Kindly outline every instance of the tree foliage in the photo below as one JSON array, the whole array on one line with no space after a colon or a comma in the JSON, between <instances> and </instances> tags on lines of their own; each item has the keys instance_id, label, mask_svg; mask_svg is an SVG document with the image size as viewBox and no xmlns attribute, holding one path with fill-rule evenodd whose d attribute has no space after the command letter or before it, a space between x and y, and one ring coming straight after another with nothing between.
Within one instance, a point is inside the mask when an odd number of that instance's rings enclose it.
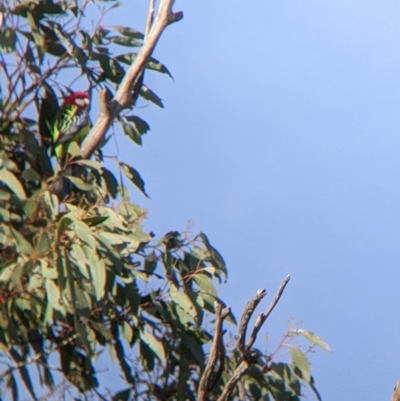
<instances>
[{"instance_id":1,"label":"tree foliage","mask_svg":"<svg viewBox=\"0 0 400 401\"><path fill-rule=\"evenodd\" d=\"M219 297L214 283L226 280L227 270L224 260L203 232L197 235L172 231L158 239L143 229L145 210L130 201L127 188L109 169L103 158L108 137L99 142L93 158L84 158L76 144L69 145L67 166L60 170L53 155L50 130L60 99L68 93L69 87L86 88L94 100L99 90L106 88L108 94L116 91L128 68L135 60L148 32L142 33L129 27L104 25L107 12L119 6L118 2L89 0L62 1L50 0L20 0L0 3L0 259L0 357L5 366L1 373L1 398L19 399L23 384L32 399L68 391L76 400L90 396L115 400L159 400L230 399L300 400L303 384L309 384L318 398L306 353L315 345L328 349L325 343L313 333L291 327L279 347L300 334L312 344L306 352L291 345L289 361L277 361L274 353L267 355L256 349L251 336L245 345L250 316L265 293L258 293L248 306L240 320L238 336L227 340L221 325L225 318L235 323L234 316ZM144 71L135 80L130 106L118 114L116 121L122 132L136 144L142 145L142 137L151 127L132 111L138 96L163 108L162 100L142 82ZM95 366L99 356L106 349L118 365L122 378L118 389L107 390ZM145 185L138 171L124 161L116 161L120 172L146 196ZM146 68L170 76L168 68L154 58L147 58ZM98 23L89 29L85 15L98 12ZM261 325L274 307L260 319ZM230 384L233 388L223 397Z\"/></svg>"}]
</instances>

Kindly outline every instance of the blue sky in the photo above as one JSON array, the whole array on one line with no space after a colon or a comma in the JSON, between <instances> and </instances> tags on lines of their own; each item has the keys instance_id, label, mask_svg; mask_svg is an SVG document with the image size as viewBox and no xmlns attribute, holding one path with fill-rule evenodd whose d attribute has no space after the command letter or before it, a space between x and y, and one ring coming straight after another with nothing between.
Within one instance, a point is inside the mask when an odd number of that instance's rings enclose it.
<instances>
[{"instance_id":1,"label":"blue sky","mask_svg":"<svg viewBox=\"0 0 400 401\"><path fill-rule=\"evenodd\" d=\"M176 81L153 74L147 74L146 83L165 100L165 111L143 104L135 112L148 121L152 129L141 148L128 147L126 139L117 136L120 158L135 165L146 181L151 200L146 200L138 193L133 195L136 202L150 209L146 227L160 235L169 230L184 229L189 220L195 223L194 230L204 231L226 259L229 269L229 282L220 288L223 297L239 316L247 300L260 288L267 288L271 296L287 273L293 276L283 298L265 328L277 342L291 317L302 321L300 326L316 332L330 344L333 354L318 351L311 359L318 388L325 401L389 400L394 386L400 375L400 330L398 285L400 260L400 3L393 1L360 0L327 2L305 0L263 1L180 1L174 7L185 12L184 20L168 28L156 49L155 56L165 62ZM126 0L106 21L141 28L147 2Z\"/></svg>"}]
</instances>

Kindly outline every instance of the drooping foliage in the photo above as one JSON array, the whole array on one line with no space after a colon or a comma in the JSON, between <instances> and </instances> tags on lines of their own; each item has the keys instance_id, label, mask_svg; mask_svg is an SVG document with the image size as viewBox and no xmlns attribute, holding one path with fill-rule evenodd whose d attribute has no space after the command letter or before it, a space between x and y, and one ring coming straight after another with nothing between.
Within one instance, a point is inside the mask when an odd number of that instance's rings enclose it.
<instances>
[{"instance_id":1,"label":"drooping foliage","mask_svg":"<svg viewBox=\"0 0 400 401\"><path fill-rule=\"evenodd\" d=\"M46 391L59 391L61 383L65 392L71 391L77 400L89 395L116 400L194 400L213 336L212 319L215 313L215 301L220 302L214 283L226 280L227 272L224 260L205 235L170 232L158 239L143 229L145 210L131 202L127 190L103 160L105 140L90 160L82 158L79 147L73 143L68 147L68 163L61 170L53 154L50 132L60 99L68 93L66 82L88 91L94 99L98 90L105 87L114 91L138 52L123 52L125 48L140 48L145 35L129 27L103 25L107 13L120 5L113 1L93 1L20 0L0 3L0 346L1 371L0 398L18 399L22 391L27 391L34 400ZM303 382L315 389L306 353L293 346L290 361L280 362L254 349L254 360L233 395L237 399L244 394L249 399L300 400ZM209 399L217 400L240 361L240 355L233 346L227 344L208 394ZM105 349L117 362L122 377L118 392L110 396L96 369L96 360ZM117 118L122 132L138 145L150 126L131 109ZM117 161L119 169L136 188L146 195L144 182L137 170L123 161ZM162 100L144 84L138 95L162 108ZM309 332L291 330L287 335L288 339L301 334L313 344L327 348L318 337ZM149 59L146 68L171 76L167 68L155 59ZM88 12L98 12L98 24L89 28L85 17Z\"/></svg>"}]
</instances>

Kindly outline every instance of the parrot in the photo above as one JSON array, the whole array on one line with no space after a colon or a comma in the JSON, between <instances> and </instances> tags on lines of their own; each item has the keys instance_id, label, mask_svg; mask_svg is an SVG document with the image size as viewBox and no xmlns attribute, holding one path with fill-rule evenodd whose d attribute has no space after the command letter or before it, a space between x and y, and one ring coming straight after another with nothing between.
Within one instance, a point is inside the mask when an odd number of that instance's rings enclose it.
<instances>
[{"instance_id":1,"label":"parrot","mask_svg":"<svg viewBox=\"0 0 400 401\"><path fill-rule=\"evenodd\" d=\"M61 164L64 162L67 151L68 144L72 142L77 142L80 146L88 133L91 125L88 112L89 110L90 100L88 94L82 91L76 91L66 97L57 112L52 129L52 136L54 148L54 153Z\"/></svg>"}]
</instances>

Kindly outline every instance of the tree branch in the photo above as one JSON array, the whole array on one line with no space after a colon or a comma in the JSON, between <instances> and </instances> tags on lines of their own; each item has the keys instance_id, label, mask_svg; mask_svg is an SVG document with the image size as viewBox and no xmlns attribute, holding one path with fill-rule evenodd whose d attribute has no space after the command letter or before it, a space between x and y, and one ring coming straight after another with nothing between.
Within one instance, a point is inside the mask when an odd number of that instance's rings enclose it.
<instances>
[{"instance_id":1,"label":"tree branch","mask_svg":"<svg viewBox=\"0 0 400 401\"><path fill-rule=\"evenodd\" d=\"M242 357L245 358L246 350L245 343L246 337L246 333L249 322L254 311L262 299L267 293L265 289L260 289L262 290L258 290L256 296L248 302L242 315L240 321L238 329L238 348L240 352Z\"/></svg>"},{"instance_id":2,"label":"tree branch","mask_svg":"<svg viewBox=\"0 0 400 401\"><path fill-rule=\"evenodd\" d=\"M290 279L288 274L282 283L277 292L274 299L268 308L265 313L261 313L258 317L254 326L252 333L247 342L246 347L246 352L249 352L255 341L258 333L262 326L273 310L277 304L284 290Z\"/></svg>"},{"instance_id":3,"label":"tree branch","mask_svg":"<svg viewBox=\"0 0 400 401\"><path fill-rule=\"evenodd\" d=\"M217 358L222 341L223 331L222 329L223 321L229 314L231 308L224 308L222 311L221 305L217 302L214 303L216 313L216 317L215 328L214 336L209 355L207 363L203 373L201 377L198 389L198 401L205 401L207 398L210 380L217 360Z\"/></svg>"},{"instance_id":4,"label":"tree branch","mask_svg":"<svg viewBox=\"0 0 400 401\"><path fill-rule=\"evenodd\" d=\"M231 378L226 385L221 395L218 399L217 401L224 401L229 400L231 394L237 383L246 371L250 365L248 361L244 360L243 360L235 370Z\"/></svg>"},{"instance_id":5,"label":"tree branch","mask_svg":"<svg viewBox=\"0 0 400 401\"><path fill-rule=\"evenodd\" d=\"M244 346L245 336L250 319L255 309L261 300L266 294L266 290L258 290L256 296L247 303L240 322L238 332L238 346L241 356L239 365L236 368L218 400L219 401L228 401L233 390L250 365L256 362L255 358L251 358L250 351L257 337L259 331L277 304L284 290L290 279L289 274L281 284L276 294L274 299L266 311L266 312L259 315L254 326L252 333L247 342Z\"/></svg>"},{"instance_id":6,"label":"tree branch","mask_svg":"<svg viewBox=\"0 0 400 401\"><path fill-rule=\"evenodd\" d=\"M119 86L114 98L106 103L105 90L100 92L100 107L101 111L97 120L82 146L82 156L88 159L100 142L115 119L122 110L131 106L135 96L139 90L132 91L132 86L137 82L141 81L141 74L157 43L162 33L167 26L182 19L184 14L181 12L172 13L172 7L175 0L160 0L160 2L154 22L145 38L143 45L134 61L129 68ZM150 0L150 4L149 15L147 19L147 30L152 19L153 11L152 6L154 0Z\"/></svg>"}]
</instances>

